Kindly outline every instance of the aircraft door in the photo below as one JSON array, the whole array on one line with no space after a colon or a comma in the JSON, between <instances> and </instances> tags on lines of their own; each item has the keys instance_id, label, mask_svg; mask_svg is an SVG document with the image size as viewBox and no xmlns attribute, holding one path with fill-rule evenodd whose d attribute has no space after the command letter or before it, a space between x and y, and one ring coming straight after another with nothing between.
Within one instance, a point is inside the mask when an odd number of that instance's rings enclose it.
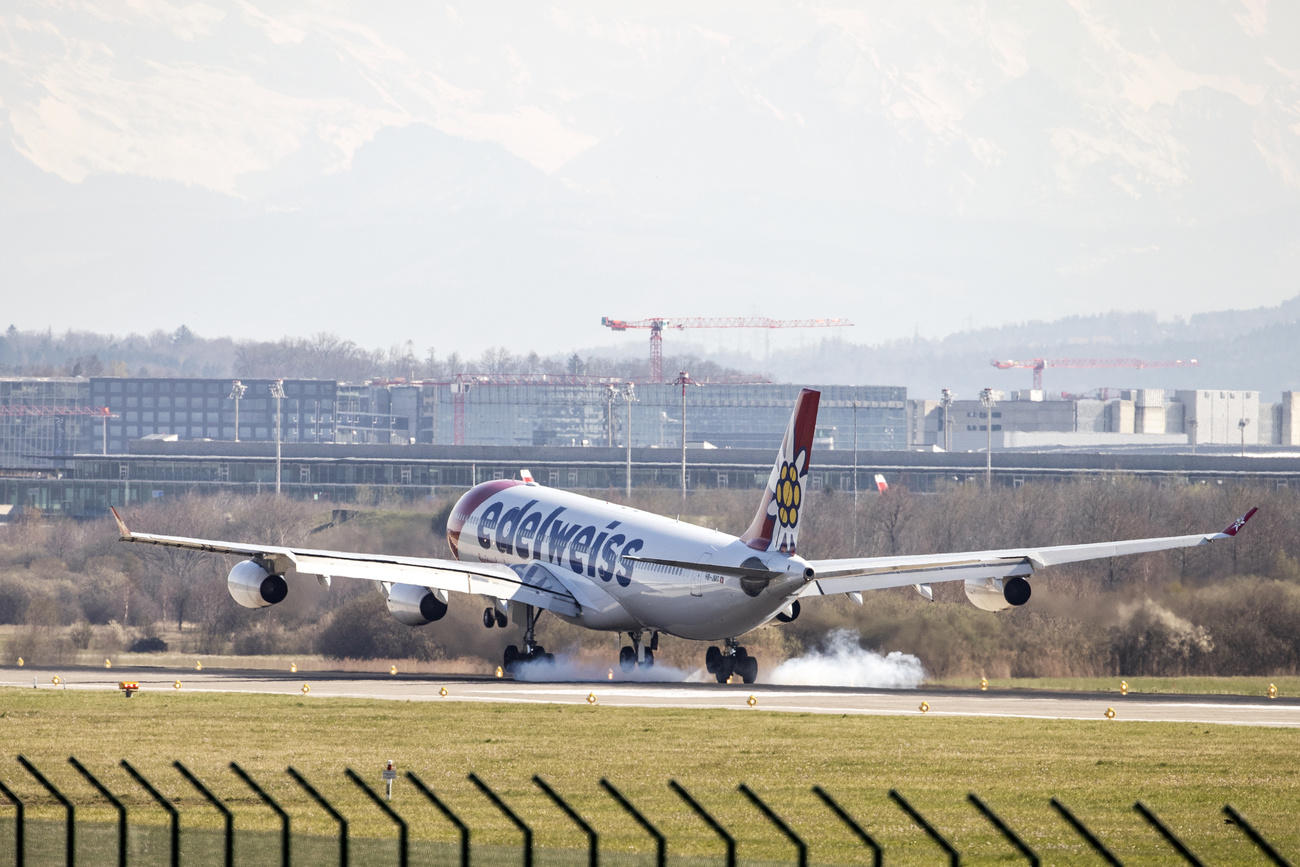
<instances>
[{"instance_id":1,"label":"aircraft door","mask_svg":"<svg viewBox=\"0 0 1300 867\"><path fill-rule=\"evenodd\" d=\"M695 597L702 596L705 585L711 580L716 580L715 574L699 570L692 570L691 589L691 595ZM700 562L707 564L712 562L716 552L717 551L711 550L702 555Z\"/></svg>"}]
</instances>

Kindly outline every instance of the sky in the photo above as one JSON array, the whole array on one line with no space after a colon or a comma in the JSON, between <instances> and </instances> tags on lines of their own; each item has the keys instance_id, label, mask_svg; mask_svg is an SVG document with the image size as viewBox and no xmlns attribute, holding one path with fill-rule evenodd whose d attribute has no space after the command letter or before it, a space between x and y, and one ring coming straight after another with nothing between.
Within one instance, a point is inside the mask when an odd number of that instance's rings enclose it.
<instances>
[{"instance_id":1,"label":"sky","mask_svg":"<svg viewBox=\"0 0 1300 867\"><path fill-rule=\"evenodd\" d=\"M846 318L843 339L859 343L1114 310L1153 310L1165 316L1276 304L1300 291L1300 7L1261 0L1170 4L1046 0L1039 3L385 4L22 0L0 13L0 265L7 327L123 333L187 327L202 335L266 339L331 332L363 345L477 354L494 345L547 354L594 346L644 346L645 332L614 334L600 327L600 316ZM761 341L771 349L820 339L824 331L698 332L706 341Z\"/></svg>"}]
</instances>

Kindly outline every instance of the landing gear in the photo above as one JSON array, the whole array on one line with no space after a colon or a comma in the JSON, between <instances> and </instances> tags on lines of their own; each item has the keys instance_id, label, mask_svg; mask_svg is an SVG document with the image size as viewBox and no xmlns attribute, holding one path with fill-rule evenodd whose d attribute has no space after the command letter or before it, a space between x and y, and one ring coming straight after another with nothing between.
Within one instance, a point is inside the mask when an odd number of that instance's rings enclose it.
<instances>
[{"instance_id":1,"label":"landing gear","mask_svg":"<svg viewBox=\"0 0 1300 867\"><path fill-rule=\"evenodd\" d=\"M629 672L638 667L649 668L654 665L654 651L658 646L658 632L653 632L648 646L643 646L643 633L639 630L628 634L633 644L621 647L619 655L619 666L622 671Z\"/></svg>"},{"instance_id":2,"label":"landing gear","mask_svg":"<svg viewBox=\"0 0 1300 867\"><path fill-rule=\"evenodd\" d=\"M483 616L483 624L485 628L491 628L496 627L503 628L508 625L506 614L499 609L493 607L489 607L485 609Z\"/></svg>"},{"instance_id":3,"label":"landing gear","mask_svg":"<svg viewBox=\"0 0 1300 867\"><path fill-rule=\"evenodd\" d=\"M503 668L509 673L522 664L539 661L553 662L555 654L547 653L543 647L534 640L536 624L543 610L532 606L524 606L525 616L525 635L522 649L510 644L505 650ZM504 626L506 617L496 609L494 620L498 626ZM483 618L486 624L488 611L493 613L494 609L488 609Z\"/></svg>"},{"instance_id":4,"label":"landing gear","mask_svg":"<svg viewBox=\"0 0 1300 867\"><path fill-rule=\"evenodd\" d=\"M705 666L708 673L713 674L718 683L726 683L733 675L737 675L747 684L755 682L758 670L757 658L749 655L746 649L733 638L727 639L725 650L712 645L707 649L705 657Z\"/></svg>"}]
</instances>

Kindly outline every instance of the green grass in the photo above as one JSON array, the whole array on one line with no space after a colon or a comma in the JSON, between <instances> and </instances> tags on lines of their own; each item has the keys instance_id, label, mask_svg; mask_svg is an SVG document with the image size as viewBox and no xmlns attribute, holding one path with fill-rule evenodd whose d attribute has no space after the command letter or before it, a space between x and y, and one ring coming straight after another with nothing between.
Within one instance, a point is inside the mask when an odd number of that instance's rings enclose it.
<instances>
[{"instance_id":1,"label":"green grass","mask_svg":"<svg viewBox=\"0 0 1300 867\"><path fill-rule=\"evenodd\" d=\"M1008 678L989 678L989 689L1011 689L1089 691L1120 694L1122 681L1127 681L1129 693L1196 695L1237 695L1267 697L1269 684L1276 685L1279 696L1300 696L1300 676L1253 677L1133 677ZM925 686L970 689L980 688L979 678L943 678L927 681Z\"/></svg>"},{"instance_id":2,"label":"green grass","mask_svg":"<svg viewBox=\"0 0 1300 867\"><path fill-rule=\"evenodd\" d=\"M36 818L59 819L63 813L13 759L23 753L73 798L81 821L112 821L113 814L66 762L74 754L128 802L134 821L164 822L164 815L116 764L125 757L180 806L186 830L218 827L217 813L169 765L178 758L232 806L240 829L276 828L274 816L227 768L233 758L287 807L297 832L332 834L333 824L283 772L291 764L338 804L359 837L393 837L393 826L342 774L351 766L377 787L384 760L414 771L460 812L482 844L517 845L518 833L465 778L470 770L480 775L536 829L538 845L579 851L584 837L530 782L536 772L567 797L601 834L602 852L648 851L648 837L621 813L598 783L607 776L666 833L674 856L720 853L716 838L665 785L676 778L737 834L742 860L788 860L791 847L735 789L745 781L809 841L814 861L859 862L863 850L809 790L815 782L827 789L885 846L891 862L933 863L938 853L886 794L895 786L951 839L966 858L1011 860L1013 852L964 799L973 790L1018 830L1049 864L1088 858L1082 844L1047 803L1055 795L1090 825L1124 862L1168 859L1171 851L1131 808L1142 799L1209 863L1252 859L1251 845L1219 813L1225 802L1237 808L1284 853L1300 851L1300 730L1182 724L805 715L749 711L654 710L540 705L374 701L243 695L143 693L127 701L114 693L0 689L0 778L28 800ZM454 840L450 826L402 779L393 801L417 840Z\"/></svg>"}]
</instances>

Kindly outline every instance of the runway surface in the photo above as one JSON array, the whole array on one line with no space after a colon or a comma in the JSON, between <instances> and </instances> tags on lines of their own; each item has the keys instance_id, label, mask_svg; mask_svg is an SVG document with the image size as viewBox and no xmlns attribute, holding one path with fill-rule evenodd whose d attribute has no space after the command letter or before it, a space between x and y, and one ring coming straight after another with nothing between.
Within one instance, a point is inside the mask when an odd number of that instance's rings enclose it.
<instances>
[{"instance_id":1,"label":"runway surface","mask_svg":"<svg viewBox=\"0 0 1300 867\"><path fill-rule=\"evenodd\" d=\"M342 697L384 700L578 704L596 703L601 706L752 710L810 713L870 715L916 715L1101 720L1112 707L1118 720L1300 727L1300 699L1226 696L1121 695L1088 693L1003 690L902 690L837 687L599 681L556 683L527 683L487 677L424 675L378 675L325 671L291 673L250 669L186 670L139 666L105 669L70 667L62 669L8 666L0 669L0 686L44 689L117 690L119 680L139 681L141 691L227 692L293 695L319 697Z\"/></svg>"}]
</instances>

